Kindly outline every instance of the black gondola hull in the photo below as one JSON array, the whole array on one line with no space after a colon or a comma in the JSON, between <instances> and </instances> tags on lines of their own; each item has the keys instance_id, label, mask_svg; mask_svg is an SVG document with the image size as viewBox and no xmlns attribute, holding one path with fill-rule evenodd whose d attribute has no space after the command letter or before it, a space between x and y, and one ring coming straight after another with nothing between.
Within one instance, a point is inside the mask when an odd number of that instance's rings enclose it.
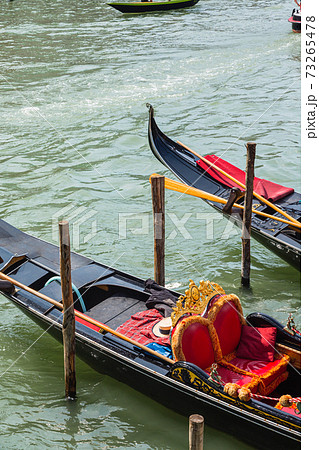
<instances>
[{"instance_id":1,"label":"black gondola hull","mask_svg":"<svg viewBox=\"0 0 319 450\"><path fill-rule=\"evenodd\" d=\"M176 177L186 184L214 195L227 199L230 194L230 188L216 181L201 169L196 162L198 158L181 145L167 137L158 127L155 121L153 108L149 104L149 119L148 136L150 148L159 161L174 173ZM301 238L300 233L289 230L289 226L271 219L265 219L260 216L254 215L252 219L251 233L253 237L284 260L299 270L301 267ZM301 217L301 195L295 192L276 202L278 207L288 212L293 217L299 221ZM224 214L237 225L242 227L242 222L240 216ZM221 212L223 205L210 201L205 201L210 205ZM266 206L260 206L259 210L270 214L275 213Z\"/></svg>"}]
</instances>

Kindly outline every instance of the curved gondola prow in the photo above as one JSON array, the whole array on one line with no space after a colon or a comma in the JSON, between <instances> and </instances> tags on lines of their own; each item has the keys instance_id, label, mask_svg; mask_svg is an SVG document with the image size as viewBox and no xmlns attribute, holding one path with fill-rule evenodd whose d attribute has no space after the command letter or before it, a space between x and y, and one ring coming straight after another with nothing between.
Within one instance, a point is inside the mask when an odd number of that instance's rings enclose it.
<instances>
[{"instance_id":1,"label":"curved gondola prow","mask_svg":"<svg viewBox=\"0 0 319 450\"><path fill-rule=\"evenodd\" d=\"M170 169L166 163L164 159L162 159L162 158L157 150L157 148L154 141L154 137L155 135L159 135L161 132L156 123L154 119L154 109L152 105L146 102L146 106L149 110L149 114L148 133L148 139L150 147L155 157L166 167Z\"/></svg>"},{"instance_id":2,"label":"curved gondola prow","mask_svg":"<svg viewBox=\"0 0 319 450\"><path fill-rule=\"evenodd\" d=\"M146 107L148 108L149 112L148 131L148 139L150 147L152 151L157 158L164 164L164 162L160 159L159 158L159 156L157 152L155 152L155 147L153 138L152 133L152 123L154 116L154 109L152 105L148 103L146 103Z\"/></svg>"},{"instance_id":3,"label":"curved gondola prow","mask_svg":"<svg viewBox=\"0 0 319 450\"><path fill-rule=\"evenodd\" d=\"M162 156L160 152L161 148L166 151L167 147L172 151L180 153L187 156L191 160L196 161L196 158L184 147L171 139L161 131L156 122L154 116L154 109L152 105L148 103L145 104L149 110L148 137L149 144L152 152L157 159L166 167L173 173L175 174L178 179L185 183L185 179L169 164L166 161Z\"/></svg>"}]
</instances>

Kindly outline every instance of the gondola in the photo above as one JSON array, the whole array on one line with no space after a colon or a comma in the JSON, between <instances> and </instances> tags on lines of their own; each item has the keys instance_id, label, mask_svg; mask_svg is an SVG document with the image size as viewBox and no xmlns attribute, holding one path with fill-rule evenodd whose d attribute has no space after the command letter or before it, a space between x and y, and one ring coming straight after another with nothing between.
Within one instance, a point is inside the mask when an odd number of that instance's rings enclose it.
<instances>
[{"instance_id":1,"label":"gondola","mask_svg":"<svg viewBox=\"0 0 319 450\"><path fill-rule=\"evenodd\" d=\"M184 296L159 286L151 280L143 280L80 255L73 252L71 256L74 303L76 314L76 354L98 372L111 376L170 408L187 416L196 412L204 416L206 424L234 435L257 448L300 448L300 354L301 338L294 326L285 327L269 316L254 312L244 318L238 297L225 294L221 287L214 283L201 281L198 287L192 281ZM58 340L62 341L61 287L59 281L59 249L53 245L31 236L0 219L0 291L27 315ZM238 354L240 346L247 350L242 335L244 330L251 332L256 328L264 332L272 332L272 362L267 356L258 356L258 361L241 359L241 366L248 364L250 370L232 369L234 361L221 355L230 352L235 338ZM163 328L159 335L154 329L168 318L172 324ZM186 342L198 342L195 347ZM249 393L245 399L239 395ZM51 304L46 299L52 299L55 303ZM220 328L220 316L224 325ZM231 334L225 327L231 327Z\"/></svg>"},{"instance_id":2,"label":"gondola","mask_svg":"<svg viewBox=\"0 0 319 450\"><path fill-rule=\"evenodd\" d=\"M158 160L174 173L176 177L186 184L193 187L222 198L228 201L232 188L227 179L212 171L196 156L186 147L182 143L175 142L168 137L159 129L154 118L154 108L148 104L149 110L148 140L151 150ZM275 219L255 214L252 218L252 236L262 244L299 270L301 266L301 234L299 229L279 220L283 218L280 214L267 205L257 201L253 201L253 207L261 212L275 217ZM296 220L301 222L301 195L291 188L287 188L268 181L255 178L255 183L258 183L264 196L268 193L270 200ZM211 201L206 201L217 210L224 212L225 216L234 221L238 226L242 227L242 218L237 214L229 213L224 211L222 204ZM230 171L244 173L236 167L212 155L207 157L226 168ZM236 202L243 205L244 199L243 197Z\"/></svg>"},{"instance_id":3,"label":"gondola","mask_svg":"<svg viewBox=\"0 0 319 450\"><path fill-rule=\"evenodd\" d=\"M108 5L123 13L127 13L131 14L151 12L156 12L174 10L178 9L191 7L198 3L199 0L167 0L163 1L152 1L130 2L116 2L108 3Z\"/></svg>"}]
</instances>

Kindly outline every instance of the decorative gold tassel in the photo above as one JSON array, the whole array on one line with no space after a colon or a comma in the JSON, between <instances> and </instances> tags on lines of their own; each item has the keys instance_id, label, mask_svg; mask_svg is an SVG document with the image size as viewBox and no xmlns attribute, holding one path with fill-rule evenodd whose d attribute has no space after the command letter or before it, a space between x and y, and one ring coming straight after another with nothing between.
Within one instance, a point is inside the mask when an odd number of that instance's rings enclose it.
<instances>
[{"instance_id":1,"label":"decorative gold tassel","mask_svg":"<svg viewBox=\"0 0 319 450\"><path fill-rule=\"evenodd\" d=\"M239 400L244 401L242 402L247 402L249 401L251 397L251 393L250 389L243 387L239 389L238 394Z\"/></svg>"},{"instance_id":2,"label":"decorative gold tassel","mask_svg":"<svg viewBox=\"0 0 319 450\"><path fill-rule=\"evenodd\" d=\"M291 395L286 394L288 395L283 395L279 398L279 402L281 406L286 407L290 407L292 402L292 398Z\"/></svg>"},{"instance_id":3,"label":"decorative gold tassel","mask_svg":"<svg viewBox=\"0 0 319 450\"><path fill-rule=\"evenodd\" d=\"M224 387L224 392L229 395L233 398L237 398L238 396L238 391L240 388L241 387L237 384L233 383L226 383Z\"/></svg>"}]
</instances>

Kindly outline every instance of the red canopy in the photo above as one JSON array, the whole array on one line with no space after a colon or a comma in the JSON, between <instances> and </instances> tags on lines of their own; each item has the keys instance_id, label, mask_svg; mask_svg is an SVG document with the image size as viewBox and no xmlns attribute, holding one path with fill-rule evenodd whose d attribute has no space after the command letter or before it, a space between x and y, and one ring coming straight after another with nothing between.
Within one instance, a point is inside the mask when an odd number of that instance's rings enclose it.
<instances>
[{"instance_id":1,"label":"red canopy","mask_svg":"<svg viewBox=\"0 0 319 450\"><path fill-rule=\"evenodd\" d=\"M262 179L255 177L254 180L254 191L258 194L266 199L274 202L294 192L294 189L285 187L267 180ZM207 155L205 158L240 182L245 184L246 173L242 170L222 159L214 155ZM234 182L213 168L209 167L203 160L198 160L197 164L202 168L217 181L220 182L229 187L235 187L244 190Z\"/></svg>"}]
</instances>

